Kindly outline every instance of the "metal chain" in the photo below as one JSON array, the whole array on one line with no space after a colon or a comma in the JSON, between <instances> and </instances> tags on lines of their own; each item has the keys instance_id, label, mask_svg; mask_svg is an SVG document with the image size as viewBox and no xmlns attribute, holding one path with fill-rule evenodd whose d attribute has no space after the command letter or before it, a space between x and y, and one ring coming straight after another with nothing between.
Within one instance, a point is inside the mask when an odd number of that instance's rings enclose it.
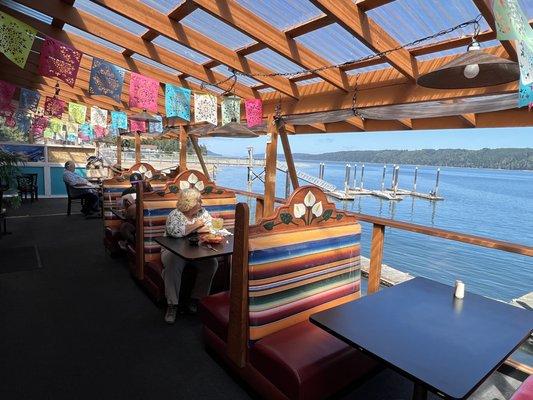
<instances>
[{"instance_id":1,"label":"metal chain","mask_svg":"<svg viewBox=\"0 0 533 400\"><path fill-rule=\"evenodd\" d=\"M311 69L303 69L298 71L263 74L253 74L230 69L233 74L254 78L255 77L274 77L278 76L285 77L291 77L309 73L315 73L330 69L346 67L352 64L358 63L376 58L381 58L391 53L408 47L415 46L426 41L440 37L471 25L475 25L475 37L479 32L479 22L483 16L480 13L476 18L462 23L453 27L442 30L436 33L413 41L375 54L371 54L354 60L350 60L342 63L324 66Z\"/></svg>"}]
</instances>

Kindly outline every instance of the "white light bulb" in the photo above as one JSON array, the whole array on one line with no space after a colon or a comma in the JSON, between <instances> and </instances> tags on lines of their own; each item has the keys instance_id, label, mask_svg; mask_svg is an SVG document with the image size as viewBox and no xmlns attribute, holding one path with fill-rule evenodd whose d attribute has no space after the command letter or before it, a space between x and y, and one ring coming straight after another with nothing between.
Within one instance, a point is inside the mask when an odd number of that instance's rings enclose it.
<instances>
[{"instance_id":1,"label":"white light bulb","mask_svg":"<svg viewBox=\"0 0 533 400\"><path fill-rule=\"evenodd\" d=\"M472 79L478 76L480 69L478 64L470 64L472 65L467 65L464 70L464 76L468 79Z\"/></svg>"}]
</instances>

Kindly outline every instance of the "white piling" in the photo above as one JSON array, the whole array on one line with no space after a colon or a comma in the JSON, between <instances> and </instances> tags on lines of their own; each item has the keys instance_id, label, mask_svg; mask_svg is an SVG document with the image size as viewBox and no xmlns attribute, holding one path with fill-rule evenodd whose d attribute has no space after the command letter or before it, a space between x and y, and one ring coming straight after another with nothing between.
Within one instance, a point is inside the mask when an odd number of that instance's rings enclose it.
<instances>
[{"instance_id":1,"label":"white piling","mask_svg":"<svg viewBox=\"0 0 533 400\"><path fill-rule=\"evenodd\" d=\"M385 185L386 166L385 164L383 168L383 169L381 185L381 191L384 191Z\"/></svg>"},{"instance_id":2,"label":"white piling","mask_svg":"<svg viewBox=\"0 0 533 400\"><path fill-rule=\"evenodd\" d=\"M353 188L356 189L357 187L357 164L354 164L353 181Z\"/></svg>"},{"instance_id":3,"label":"white piling","mask_svg":"<svg viewBox=\"0 0 533 400\"><path fill-rule=\"evenodd\" d=\"M393 187L394 195L396 196L397 191L398 187L399 175L400 167L399 165L395 167L394 174L394 182Z\"/></svg>"},{"instance_id":4,"label":"white piling","mask_svg":"<svg viewBox=\"0 0 533 400\"><path fill-rule=\"evenodd\" d=\"M363 190L364 186L364 175L365 165L363 164L362 163L361 172L360 189Z\"/></svg>"},{"instance_id":5,"label":"white piling","mask_svg":"<svg viewBox=\"0 0 533 400\"><path fill-rule=\"evenodd\" d=\"M438 196L439 183L440 177L440 168L438 168L437 171L436 178L436 182L434 191L434 195L435 197Z\"/></svg>"},{"instance_id":6,"label":"white piling","mask_svg":"<svg viewBox=\"0 0 533 400\"><path fill-rule=\"evenodd\" d=\"M345 193L348 193L349 186L350 176L351 167L350 164L346 164L345 169L345 179L344 183Z\"/></svg>"},{"instance_id":7,"label":"white piling","mask_svg":"<svg viewBox=\"0 0 533 400\"><path fill-rule=\"evenodd\" d=\"M413 188L413 192L416 192L417 186L418 167L415 167L414 175Z\"/></svg>"}]
</instances>

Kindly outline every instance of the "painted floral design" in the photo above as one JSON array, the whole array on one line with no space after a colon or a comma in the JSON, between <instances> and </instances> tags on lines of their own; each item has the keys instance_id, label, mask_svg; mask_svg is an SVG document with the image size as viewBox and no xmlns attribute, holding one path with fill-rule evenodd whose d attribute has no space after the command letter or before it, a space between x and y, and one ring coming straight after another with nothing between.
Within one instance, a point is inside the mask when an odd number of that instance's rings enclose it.
<instances>
[{"instance_id":1,"label":"painted floral design","mask_svg":"<svg viewBox=\"0 0 533 400\"><path fill-rule=\"evenodd\" d=\"M190 174L187 180L188 181L180 181L179 185L181 190L190 188L194 188L201 192L202 191L203 191L205 186L203 182L194 174Z\"/></svg>"},{"instance_id":2,"label":"painted floral design","mask_svg":"<svg viewBox=\"0 0 533 400\"><path fill-rule=\"evenodd\" d=\"M320 217L323 213L323 208L322 201L318 201L314 195L310 190L304 198L304 202L295 204L293 210L294 217L303 219L306 223L308 226L315 218Z\"/></svg>"}]
</instances>

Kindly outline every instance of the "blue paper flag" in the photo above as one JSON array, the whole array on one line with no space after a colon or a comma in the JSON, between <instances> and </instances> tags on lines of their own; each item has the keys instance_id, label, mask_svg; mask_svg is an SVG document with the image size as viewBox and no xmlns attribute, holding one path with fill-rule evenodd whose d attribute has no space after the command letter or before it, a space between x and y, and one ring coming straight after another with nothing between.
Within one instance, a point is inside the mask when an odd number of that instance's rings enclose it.
<instances>
[{"instance_id":1,"label":"blue paper flag","mask_svg":"<svg viewBox=\"0 0 533 400\"><path fill-rule=\"evenodd\" d=\"M26 110L25 110L20 109L15 112L14 117L15 122L16 120L16 125L18 129L22 132L26 134L28 133L31 127L31 123L32 121L31 117L27 115Z\"/></svg>"},{"instance_id":2,"label":"blue paper flag","mask_svg":"<svg viewBox=\"0 0 533 400\"><path fill-rule=\"evenodd\" d=\"M162 133L163 131L162 117L158 115L154 116L159 120L156 122L149 122L149 133Z\"/></svg>"},{"instance_id":3,"label":"blue paper flag","mask_svg":"<svg viewBox=\"0 0 533 400\"><path fill-rule=\"evenodd\" d=\"M30 110L35 112L38 106L40 98L40 94L36 91L24 88L21 88L20 92L19 103L19 108L25 110Z\"/></svg>"},{"instance_id":4,"label":"blue paper flag","mask_svg":"<svg viewBox=\"0 0 533 400\"><path fill-rule=\"evenodd\" d=\"M125 112L117 111L112 111L111 114L111 128L116 129L123 129L127 130L128 128L127 114Z\"/></svg>"},{"instance_id":5,"label":"blue paper flag","mask_svg":"<svg viewBox=\"0 0 533 400\"><path fill-rule=\"evenodd\" d=\"M520 80L519 93L519 97L518 108L528 106L533 103L533 84L523 84Z\"/></svg>"},{"instance_id":6,"label":"blue paper flag","mask_svg":"<svg viewBox=\"0 0 533 400\"><path fill-rule=\"evenodd\" d=\"M165 84L165 101L166 117L178 117L187 121L190 121L190 106L191 90L184 88L175 86L171 84Z\"/></svg>"},{"instance_id":7,"label":"blue paper flag","mask_svg":"<svg viewBox=\"0 0 533 400\"><path fill-rule=\"evenodd\" d=\"M92 125L89 123L84 123L79 126L79 138L83 141L90 141L94 139L94 133Z\"/></svg>"},{"instance_id":8,"label":"blue paper flag","mask_svg":"<svg viewBox=\"0 0 533 400\"><path fill-rule=\"evenodd\" d=\"M97 58L93 58L89 86L89 93L93 95L100 95L109 97L118 102L120 102L124 78L124 70L104 60Z\"/></svg>"}]
</instances>

